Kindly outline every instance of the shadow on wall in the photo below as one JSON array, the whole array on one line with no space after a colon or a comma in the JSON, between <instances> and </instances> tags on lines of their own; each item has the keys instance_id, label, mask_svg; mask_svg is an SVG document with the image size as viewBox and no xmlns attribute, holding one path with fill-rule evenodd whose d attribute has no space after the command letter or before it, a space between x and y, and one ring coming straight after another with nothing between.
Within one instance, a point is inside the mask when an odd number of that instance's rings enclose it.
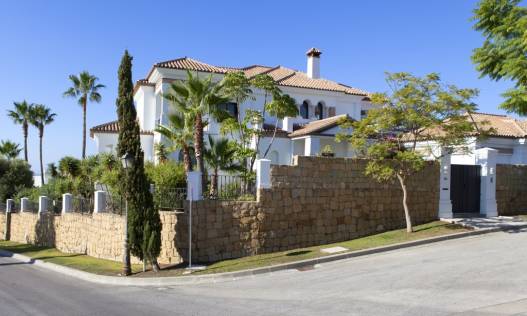
<instances>
[{"instance_id":1,"label":"shadow on wall","mask_svg":"<svg viewBox=\"0 0 527 316\"><path fill-rule=\"evenodd\" d=\"M54 247L56 239L55 224L55 215L51 213L46 213L42 214L39 214L39 218L37 220L35 227L35 244L39 246Z\"/></svg>"}]
</instances>

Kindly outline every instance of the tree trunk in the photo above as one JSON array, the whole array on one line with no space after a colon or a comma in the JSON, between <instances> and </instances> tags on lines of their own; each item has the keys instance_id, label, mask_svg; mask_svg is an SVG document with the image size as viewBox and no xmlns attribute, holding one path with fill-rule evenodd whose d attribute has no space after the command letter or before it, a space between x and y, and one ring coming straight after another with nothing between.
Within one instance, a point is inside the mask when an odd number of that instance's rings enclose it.
<instances>
[{"instance_id":1,"label":"tree trunk","mask_svg":"<svg viewBox=\"0 0 527 316\"><path fill-rule=\"evenodd\" d=\"M28 161L28 152L27 148L28 130L28 125L27 121L24 121L23 124L23 128L24 146L24 158L27 163Z\"/></svg>"},{"instance_id":2,"label":"tree trunk","mask_svg":"<svg viewBox=\"0 0 527 316\"><path fill-rule=\"evenodd\" d=\"M204 162L202 154L203 154L203 124L201 114L197 114L195 120L195 131L194 136L195 150L195 154L197 165L197 171L204 173Z\"/></svg>"},{"instance_id":3,"label":"tree trunk","mask_svg":"<svg viewBox=\"0 0 527 316\"><path fill-rule=\"evenodd\" d=\"M192 171L192 162L191 160L189 147L186 145L185 144L182 148L183 152L183 157L185 170L188 175L188 172Z\"/></svg>"},{"instance_id":4,"label":"tree trunk","mask_svg":"<svg viewBox=\"0 0 527 316\"><path fill-rule=\"evenodd\" d=\"M210 188L210 197L213 198L217 198L218 196L218 169L216 168L212 176Z\"/></svg>"},{"instance_id":5,"label":"tree trunk","mask_svg":"<svg viewBox=\"0 0 527 316\"><path fill-rule=\"evenodd\" d=\"M206 172L204 165L203 152L204 145L203 144L203 125L202 118L201 114L197 114L195 120L195 131L194 135L195 153L196 160L197 166L197 171L200 171L202 174L202 191L200 192L205 192L207 183Z\"/></svg>"},{"instance_id":6,"label":"tree trunk","mask_svg":"<svg viewBox=\"0 0 527 316\"><path fill-rule=\"evenodd\" d=\"M152 270L156 273L158 273L160 270L159 263L158 265L157 259L150 255L150 261L152 266Z\"/></svg>"},{"instance_id":7,"label":"tree trunk","mask_svg":"<svg viewBox=\"0 0 527 316\"><path fill-rule=\"evenodd\" d=\"M85 159L86 153L86 121L87 103L87 96L85 96L83 104L83 131L82 150L82 159Z\"/></svg>"},{"instance_id":8,"label":"tree trunk","mask_svg":"<svg viewBox=\"0 0 527 316\"><path fill-rule=\"evenodd\" d=\"M407 189L406 185L405 180L400 174L397 174L397 177L400 183L403 193L403 204L405 215L406 224L407 232L409 233L413 232L413 228L411 218L408 207L407 202Z\"/></svg>"},{"instance_id":9,"label":"tree trunk","mask_svg":"<svg viewBox=\"0 0 527 316\"><path fill-rule=\"evenodd\" d=\"M39 140L40 158L40 165L41 177L41 181L42 187L45 183L44 177L43 158L42 150L43 140L43 130L42 128L39 132Z\"/></svg>"}]
</instances>

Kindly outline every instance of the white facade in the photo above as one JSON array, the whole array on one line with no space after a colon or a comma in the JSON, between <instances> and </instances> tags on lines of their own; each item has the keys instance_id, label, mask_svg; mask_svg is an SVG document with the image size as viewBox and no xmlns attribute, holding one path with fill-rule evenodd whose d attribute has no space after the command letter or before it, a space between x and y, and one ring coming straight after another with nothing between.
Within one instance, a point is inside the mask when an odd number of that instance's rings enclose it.
<instances>
[{"instance_id":1,"label":"white facade","mask_svg":"<svg viewBox=\"0 0 527 316\"><path fill-rule=\"evenodd\" d=\"M320 119L319 109L322 108L322 118L344 114L355 120L361 120L361 113L372 107L365 93L361 95L328 89L304 88L278 84L283 93L289 95L296 100L299 107L306 102L309 114L305 117L299 116L278 121L267 114L264 119L266 124L279 126L280 136L276 137L267 156L263 158L263 154L271 140L270 136L263 137L260 142L259 151L259 158L270 159L272 164L291 164L293 155L319 155L322 149L327 145L331 146L337 157L347 157L352 154L347 144L335 143L334 136L339 127L333 127L315 134L299 137L289 137L286 133L291 133L302 126ZM187 76L186 69L174 69L163 67L153 67L147 79L137 84L134 97L140 129L150 134L141 136L141 142L145 155L145 160L156 161L154 144L165 141L161 135L154 131L157 124L167 124L167 115L171 109L169 102L162 97L168 90L172 81L177 80L185 80ZM117 145L117 133L109 133L99 132L95 130L92 133L97 145L98 152L114 152ZM253 87L254 100L250 99L237 107L242 118L247 109L262 111L264 104L264 93ZM320 56L308 56L308 75L302 74L311 80L319 80L323 83L328 81L323 79L317 79L320 75ZM220 138L220 124L211 118L205 130L205 140L208 134ZM212 74L214 81L219 81L223 78L223 74L203 71L192 71L200 76L205 77ZM179 153L175 153L172 157L177 158Z\"/></svg>"}]
</instances>

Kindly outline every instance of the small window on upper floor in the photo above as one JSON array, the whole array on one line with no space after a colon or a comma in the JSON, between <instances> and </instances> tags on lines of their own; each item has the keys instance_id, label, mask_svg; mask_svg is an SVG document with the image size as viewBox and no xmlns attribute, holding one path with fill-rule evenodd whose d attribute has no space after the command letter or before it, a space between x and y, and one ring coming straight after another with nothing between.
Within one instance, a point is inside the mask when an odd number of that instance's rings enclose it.
<instances>
[{"instance_id":1,"label":"small window on upper floor","mask_svg":"<svg viewBox=\"0 0 527 316\"><path fill-rule=\"evenodd\" d=\"M218 108L225 111L231 116L235 118L237 118L238 114L238 107L236 103L234 102L229 102L221 104L220 105L219 103Z\"/></svg>"},{"instance_id":2,"label":"small window on upper floor","mask_svg":"<svg viewBox=\"0 0 527 316\"><path fill-rule=\"evenodd\" d=\"M324 118L324 112L323 114L324 107L322 102L319 102L316 107L315 110L315 116L320 120Z\"/></svg>"},{"instance_id":3,"label":"small window on upper floor","mask_svg":"<svg viewBox=\"0 0 527 316\"><path fill-rule=\"evenodd\" d=\"M302 118L307 119L309 118L309 105L307 101L304 101L300 107L300 114Z\"/></svg>"},{"instance_id":4,"label":"small window on upper floor","mask_svg":"<svg viewBox=\"0 0 527 316\"><path fill-rule=\"evenodd\" d=\"M361 119L365 118L368 114L368 110L361 110Z\"/></svg>"}]
</instances>

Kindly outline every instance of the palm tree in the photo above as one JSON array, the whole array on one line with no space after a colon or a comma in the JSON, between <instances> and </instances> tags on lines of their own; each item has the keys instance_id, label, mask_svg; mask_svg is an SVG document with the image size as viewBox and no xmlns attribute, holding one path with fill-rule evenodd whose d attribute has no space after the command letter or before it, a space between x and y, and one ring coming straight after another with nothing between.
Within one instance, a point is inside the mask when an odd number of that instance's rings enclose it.
<instances>
[{"instance_id":1,"label":"palm tree","mask_svg":"<svg viewBox=\"0 0 527 316\"><path fill-rule=\"evenodd\" d=\"M86 71L82 71L78 76L74 75L70 75L69 78L72 83L72 87L69 88L63 95L66 97L78 98L78 104L82 107L83 113L83 129L82 152L82 158L84 159L86 156L86 118L87 106L88 100L94 102L99 103L101 100L101 95L98 91L106 86L97 83L98 78L90 74Z\"/></svg>"},{"instance_id":2,"label":"palm tree","mask_svg":"<svg viewBox=\"0 0 527 316\"><path fill-rule=\"evenodd\" d=\"M31 118L33 104L28 104L25 100L21 102L13 102L15 110L8 110L8 116L12 119L14 123L22 125L24 141L24 160L28 163L28 148L27 144L28 134L28 130L29 122Z\"/></svg>"},{"instance_id":3,"label":"palm tree","mask_svg":"<svg viewBox=\"0 0 527 316\"><path fill-rule=\"evenodd\" d=\"M204 127L207 123L203 118L204 115L210 115L216 118L222 117L225 113L219 109L217 105L230 101L227 97L223 96L222 90L223 86L212 82L212 76L202 79L197 76L193 76L190 71L187 71L187 79L184 81L174 81L170 87L170 92L165 95L165 98L172 102L178 110L191 116L194 120L194 132L193 132L195 156L196 157L197 171L205 172L203 155L204 149L204 136L203 131Z\"/></svg>"},{"instance_id":4,"label":"palm tree","mask_svg":"<svg viewBox=\"0 0 527 316\"><path fill-rule=\"evenodd\" d=\"M1 141L0 144L0 156L4 156L5 158L9 160L17 158L20 153L22 149L18 146L20 145L10 141Z\"/></svg>"},{"instance_id":5,"label":"palm tree","mask_svg":"<svg viewBox=\"0 0 527 316\"><path fill-rule=\"evenodd\" d=\"M234 161L236 150L235 146L232 146L231 141L225 138L220 138L215 141L211 135L208 135L209 145L209 149L205 150L205 159L208 165L213 171L210 188L210 197L217 197L218 193L218 174L219 170L227 171L228 172L243 171L244 167Z\"/></svg>"},{"instance_id":6,"label":"palm tree","mask_svg":"<svg viewBox=\"0 0 527 316\"><path fill-rule=\"evenodd\" d=\"M55 113L51 113L51 109L39 104L34 106L32 110L32 115L30 123L38 129L39 133L39 148L40 152L39 156L40 160L41 182L43 186L45 184L43 163L42 150L44 131L45 126L53 122L56 115Z\"/></svg>"},{"instance_id":7,"label":"palm tree","mask_svg":"<svg viewBox=\"0 0 527 316\"><path fill-rule=\"evenodd\" d=\"M66 156L62 158L61 158L58 163L58 167L60 174L64 177L66 177L72 179L76 177L80 174L81 166L80 167L80 162L81 161L76 158L70 156Z\"/></svg>"},{"instance_id":8,"label":"palm tree","mask_svg":"<svg viewBox=\"0 0 527 316\"><path fill-rule=\"evenodd\" d=\"M185 170L187 173L192 170L192 160L190 155L192 146L191 144L193 135L192 126L193 128L193 120L188 114L175 113L168 115L169 126L161 125L157 125L156 131L165 136L172 145L168 150L173 151L178 149L182 151Z\"/></svg>"},{"instance_id":9,"label":"palm tree","mask_svg":"<svg viewBox=\"0 0 527 316\"><path fill-rule=\"evenodd\" d=\"M167 162L168 158L168 150L167 146L164 143L160 142L156 142L154 146L155 153L158 159L159 164L160 163L164 163Z\"/></svg>"}]
</instances>

